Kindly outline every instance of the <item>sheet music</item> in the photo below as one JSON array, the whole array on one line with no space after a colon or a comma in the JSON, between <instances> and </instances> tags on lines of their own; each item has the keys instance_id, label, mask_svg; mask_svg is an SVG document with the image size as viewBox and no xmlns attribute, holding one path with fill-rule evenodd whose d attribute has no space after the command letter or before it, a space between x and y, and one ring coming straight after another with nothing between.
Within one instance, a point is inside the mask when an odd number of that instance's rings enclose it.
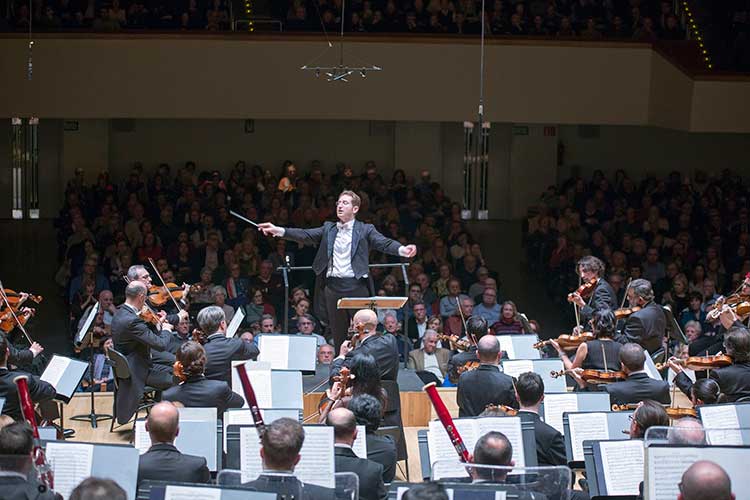
<instances>
[{"instance_id":1,"label":"sheet music","mask_svg":"<svg viewBox=\"0 0 750 500\"><path fill-rule=\"evenodd\" d=\"M83 340L90 328L98 312L100 304L97 301L92 307L84 323L81 327L76 336L75 341L77 344L81 344Z\"/></svg>"},{"instance_id":2,"label":"sheet music","mask_svg":"<svg viewBox=\"0 0 750 500\"><path fill-rule=\"evenodd\" d=\"M53 387L57 388L68 367L71 363L71 359L62 356L54 355L48 364L41 376L40 379L50 383Z\"/></svg>"},{"instance_id":3,"label":"sheet music","mask_svg":"<svg viewBox=\"0 0 750 500\"><path fill-rule=\"evenodd\" d=\"M238 409L230 411L225 411L222 419L223 431L222 435L223 441L223 449L225 453L227 449L227 429L229 425L255 425L249 408L244 409ZM266 425L280 418L291 418L295 420L299 420L299 411L296 409L261 409L261 414Z\"/></svg>"},{"instance_id":4,"label":"sheet music","mask_svg":"<svg viewBox=\"0 0 750 500\"><path fill-rule=\"evenodd\" d=\"M260 450L261 446L257 431L255 427L242 427L240 430L240 458L241 480L242 483L254 480L262 473L262 463L260 455Z\"/></svg>"},{"instance_id":5,"label":"sheet music","mask_svg":"<svg viewBox=\"0 0 750 500\"><path fill-rule=\"evenodd\" d=\"M92 475L92 470L93 454L94 446L89 444L79 444L51 442L46 445L46 456L52 468L54 475L54 479L55 491L61 494L65 500L69 497L73 489L84 479Z\"/></svg>"},{"instance_id":6,"label":"sheet music","mask_svg":"<svg viewBox=\"0 0 750 500\"><path fill-rule=\"evenodd\" d=\"M305 439L300 453L301 458L295 469L295 474L302 482L314 484L324 487L335 488L334 434L333 427L325 426L305 426Z\"/></svg>"},{"instance_id":7,"label":"sheet music","mask_svg":"<svg viewBox=\"0 0 750 500\"><path fill-rule=\"evenodd\" d=\"M244 311L242 307L238 307L235 312L233 317L225 332L225 336L228 338L234 337L240 326L245 316Z\"/></svg>"},{"instance_id":8,"label":"sheet music","mask_svg":"<svg viewBox=\"0 0 750 500\"><path fill-rule=\"evenodd\" d=\"M219 488L213 488L193 487L168 485L165 489L164 500L220 500L222 490Z\"/></svg>"},{"instance_id":9,"label":"sheet music","mask_svg":"<svg viewBox=\"0 0 750 500\"><path fill-rule=\"evenodd\" d=\"M679 491L678 485L685 470L696 461L702 459L712 460L704 455L709 449L682 447L678 448L662 447L648 448L648 461L646 474L647 478L644 488L644 497L650 500L671 499L677 498Z\"/></svg>"},{"instance_id":10,"label":"sheet music","mask_svg":"<svg viewBox=\"0 0 750 500\"><path fill-rule=\"evenodd\" d=\"M506 352L509 360L515 360L515 351L512 337L505 335L499 335L495 337L499 340L501 350Z\"/></svg>"},{"instance_id":11,"label":"sheet music","mask_svg":"<svg viewBox=\"0 0 750 500\"><path fill-rule=\"evenodd\" d=\"M445 429L439 420L434 420L429 422L429 430L427 434L427 440L433 476L436 480L442 477L468 477L467 471L462 468L456 468L455 464L459 459L456 451ZM478 438L477 435L477 427L474 419L464 418L466 419L455 419L454 424L465 445L470 452L472 451Z\"/></svg>"},{"instance_id":12,"label":"sheet music","mask_svg":"<svg viewBox=\"0 0 750 500\"><path fill-rule=\"evenodd\" d=\"M248 376L256 397L257 402L260 408L273 408L272 389L272 370L248 370ZM248 407L247 402L243 407ZM240 394L245 394L241 390Z\"/></svg>"},{"instance_id":13,"label":"sheet music","mask_svg":"<svg viewBox=\"0 0 750 500\"><path fill-rule=\"evenodd\" d=\"M561 433L564 433L563 416L563 412L574 412L578 411L578 399L576 394L546 394L544 400L544 421L549 425L553 427Z\"/></svg>"},{"instance_id":14,"label":"sheet music","mask_svg":"<svg viewBox=\"0 0 750 500\"><path fill-rule=\"evenodd\" d=\"M358 434L356 439L353 444L352 448L355 454L360 458L366 459L367 457L366 435L366 431L365 426L361 425L357 425Z\"/></svg>"},{"instance_id":15,"label":"sheet music","mask_svg":"<svg viewBox=\"0 0 750 500\"><path fill-rule=\"evenodd\" d=\"M512 377L517 378L521 374L527 372L534 372L534 364L532 360L512 360L510 361L504 361L502 365L504 373Z\"/></svg>"},{"instance_id":16,"label":"sheet music","mask_svg":"<svg viewBox=\"0 0 750 500\"><path fill-rule=\"evenodd\" d=\"M151 440L149 435L145 428L145 420L138 420L135 422L134 433L134 441L133 445L138 450L141 455L148 451L151 445Z\"/></svg>"},{"instance_id":17,"label":"sheet music","mask_svg":"<svg viewBox=\"0 0 750 500\"><path fill-rule=\"evenodd\" d=\"M491 431L498 431L503 433L511 443L513 451L513 456L516 466L521 467L525 467L525 458L523 442L521 421L520 417L485 417L476 419L477 433L476 431L477 440L482 436Z\"/></svg>"},{"instance_id":18,"label":"sheet music","mask_svg":"<svg viewBox=\"0 0 750 500\"><path fill-rule=\"evenodd\" d=\"M724 405L714 406L708 405L701 407L700 412L701 420L705 429L707 429L706 436L708 443L715 445L739 445L743 444L742 435L736 407L732 405Z\"/></svg>"},{"instance_id":19,"label":"sheet music","mask_svg":"<svg viewBox=\"0 0 750 500\"><path fill-rule=\"evenodd\" d=\"M644 365L644 370L646 371L650 378L661 381L663 379L660 373L657 369L652 359L650 354L644 349L645 360Z\"/></svg>"},{"instance_id":20,"label":"sheet music","mask_svg":"<svg viewBox=\"0 0 750 500\"><path fill-rule=\"evenodd\" d=\"M608 419L606 413L584 413L576 414L568 414L572 455L574 461L584 461L583 440L604 440L609 439Z\"/></svg>"},{"instance_id":21,"label":"sheet music","mask_svg":"<svg viewBox=\"0 0 750 500\"><path fill-rule=\"evenodd\" d=\"M267 362L271 364L272 368L279 369L287 369L289 364L289 346L290 338L286 335L261 335L259 349L260 351L259 360L263 362Z\"/></svg>"},{"instance_id":22,"label":"sheet music","mask_svg":"<svg viewBox=\"0 0 750 500\"><path fill-rule=\"evenodd\" d=\"M686 368L682 370L690 379L694 384L696 380L696 376L695 371L691 369ZM668 381L670 385L674 385L674 380L677 375L672 368L668 368Z\"/></svg>"},{"instance_id":23,"label":"sheet music","mask_svg":"<svg viewBox=\"0 0 750 500\"><path fill-rule=\"evenodd\" d=\"M607 496L626 495L639 495L639 484L644 480L644 455L643 442L639 440L626 440L624 441L606 441L599 444L602 460L603 473L606 487Z\"/></svg>"}]
</instances>

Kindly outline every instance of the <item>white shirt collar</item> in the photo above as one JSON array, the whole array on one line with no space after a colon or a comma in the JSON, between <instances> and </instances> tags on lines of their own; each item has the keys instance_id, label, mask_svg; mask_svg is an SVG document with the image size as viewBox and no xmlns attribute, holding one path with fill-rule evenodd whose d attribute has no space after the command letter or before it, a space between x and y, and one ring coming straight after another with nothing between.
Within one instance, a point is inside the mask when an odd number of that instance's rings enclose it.
<instances>
[{"instance_id":1,"label":"white shirt collar","mask_svg":"<svg viewBox=\"0 0 750 500\"><path fill-rule=\"evenodd\" d=\"M353 219L345 223L340 222L337 222L337 228L340 230L351 230L353 227L355 220L356 219Z\"/></svg>"}]
</instances>

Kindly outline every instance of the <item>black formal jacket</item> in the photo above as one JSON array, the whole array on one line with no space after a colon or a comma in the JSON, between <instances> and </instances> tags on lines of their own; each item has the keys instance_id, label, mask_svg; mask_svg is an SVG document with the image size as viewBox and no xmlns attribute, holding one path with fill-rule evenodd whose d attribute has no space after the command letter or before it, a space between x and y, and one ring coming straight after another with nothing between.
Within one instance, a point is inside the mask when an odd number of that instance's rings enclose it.
<instances>
[{"instance_id":1,"label":"black formal jacket","mask_svg":"<svg viewBox=\"0 0 750 500\"><path fill-rule=\"evenodd\" d=\"M8 364L13 365L17 367L23 367L30 366L34 358L33 354L30 349L19 349L9 343L8 346L9 351Z\"/></svg>"},{"instance_id":2,"label":"black formal jacket","mask_svg":"<svg viewBox=\"0 0 750 500\"><path fill-rule=\"evenodd\" d=\"M372 225L355 220L352 232L352 258L351 263L356 279L361 278L369 274L369 254L371 248L387 254L398 256L401 245L398 241L385 237ZM337 223L328 221L319 227L310 229L286 228L283 238L305 245L317 246L318 250L312 265L315 274L324 276L333 257L333 247L338 231Z\"/></svg>"},{"instance_id":3,"label":"black formal jacket","mask_svg":"<svg viewBox=\"0 0 750 500\"><path fill-rule=\"evenodd\" d=\"M367 458L382 465L383 469L383 483L391 483L395 477L397 457L396 444L390 436L382 436L371 432L367 432L366 436Z\"/></svg>"},{"instance_id":4,"label":"black formal jacket","mask_svg":"<svg viewBox=\"0 0 750 500\"><path fill-rule=\"evenodd\" d=\"M245 402L239 394L233 392L230 387L226 382L215 380L208 380L203 376L189 377L187 380L179 385L171 387L162 393L162 399L168 401L177 401L181 403L186 407L205 407L209 408L216 407L219 418L223 418L224 411L229 408L241 408Z\"/></svg>"},{"instance_id":5,"label":"black formal jacket","mask_svg":"<svg viewBox=\"0 0 750 500\"><path fill-rule=\"evenodd\" d=\"M198 483L209 483L210 475L205 458L181 453L174 445L161 443L152 445L147 452L140 456L138 471L138 484L145 480L153 480Z\"/></svg>"},{"instance_id":6,"label":"black formal jacket","mask_svg":"<svg viewBox=\"0 0 750 500\"><path fill-rule=\"evenodd\" d=\"M595 311L607 308L614 310L618 308L616 293L609 283L604 278L599 278L592 294L586 302L585 306L581 308L580 315L581 325L588 325L588 322L592 317Z\"/></svg>"},{"instance_id":7,"label":"black formal jacket","mask_svg":"<svg viewBox=\"0 0 750 500\"><path fill-rule=\"evenodd\" d=\"M181 345L189 340L189 338L182 338L176 331L172 331L169 342L165 350L152 352L152 359L154 363L172 367L177 357L175 356Z\"/></svg>"},{"instance_id":8,"label":"black formal jacket","mask_svg":"<svg viewBox=\"0 0 750 500\"><path fill-rule=\"evenodd\" d=\"M470 417L477 416L483 412L488 404L501 404L515 408L519 407L515 395L512 377L500 372L499 367L495 365L483 364L474 370L465 372L459 377L457 391L457 402L459 406L459 417Z\"/></svg>"},{"instance_id":9,"label":"black formal jacket","mask_svg":"<svg viewBox=\"0 0 750 500\"><path fill-rule=\"evenodd\" d=\"M477 353L477 349L475 346L471 346L468 351L460 352L452 356L448 361L447 376L452 384L457 384L459 377L458 368L471 361L478 361Z\"/></svg>"},{"instance_id":10,"label":"black formal jacket","mask_svg":"<svg viewBox=\"0 0 750 500\"><path fill-rule=\"evenodd\" d=\"M567 465L565 446L563 435L554 428L543 421L539 415L533 412L523 412L533 415L534 419L534 427L537 455L538 466L550 466Z\"/></svg>"},{"instance_id":11,"label":"black formal jacket","mask_svg":"<svg viewBox=\"0 0 750 500\"><path fill-rule=\"evenodd\" d=\"M62 496L57 494L35 481L30 481L11 473L7 475L0 475L0 497L4 500L62 500Z\"/></svg>"},{"instance_id":12,"label":"black formal jacket","mask_svg":"<svg viewBox=\"0 0 750 500\"><path fill-rule=\"evenodd\" d=\"M151 350L164 351L170 342L171 332L166 330L156 333L136 313L130 306L123 304L118 307L111 324L112 337L115 349L126 357L130 366L131 378L118 380L118 389L116 395L117 421L121 424L128 422L133 415L142 396L149 370L153 365Z\"/></svg>"},{"instance_id":13,"label":"black formal jacket","mask_svg":"<svg viewBox=\"0 0 750 500\"><path fill-rule=\"evenodd\" d=\"M291 474L280 473L268 474L260 474L255 480L243 484L240 486L262 492L274 492L286 495L286 498L293 498L288 495L294 495L301 491L303 494L303 500L334 500L335 496L335 490L314 485L302 483L301 481ZM294 496L295 500L300 497Z\"/></svg>"},{"instance_id":14,"label":"black formal jacket","mask_svg":"<svg viewBox=\"0 0 750 500\"><path fill-rule=\"evenodd\" d=\"M736 363L735 364L721 368L714 369L710 371L709 377L715 380L718 384L722 393L726 396L728 402L734 402L743 397L750 397L750 362ZM681 372L675 379L676 384L689 398L691 395L691 391L693 383L687 375Z\"/></svg>"},{"instance_id":15,"label":"black formal jacket","mask_svg":"<svg viewBox=\"0 0 750 500\"><path fill-rule=\"evenodd\" d=\"M635 404L645 400L652 400L664 404L670 404L669 383L663 380L656 380L651 378L645 373L637 373L629 376L626 380L609 384L603 384L603 389L610 394L610 400L612 404Z\"/></svg>"},{"instance_id":16,"label":"black formal jacket","mask_svg":"<svg viewBox=\"0 0 750 500\"><path fill-rule=\"evenodd\" d=\"M615 338L619 343L637 343L644 347L650 353L657 351L662 345L666 328L666 318L662 307L651 300L645 307L629 316L625 323L622 333Z\"/></svg>"},{"instance_id":17,"label":"black formal jacket","mask_svg":"<svg viewBox=\"0 0 750 500\"><path fill-rule=\"evenodd\" d=\"M231 362L235 360L241 360L256 359L259 353L258 347L252 342L247 342L238 338L226 338L223 332L217 332L209 336L204 346L207 358L207 363L205 367L205 375L208 380L219 380L231 385Z\"/></svg>"},{"instance_id":18,"label":"black formal jacket","mask_svg":"<svg viewBox=\"0 0 750 500\"><path fill-rule=\"evenodd\" d=\"M387 491L382 480L383 470L382 465L371 460L359 458L350 448L337 446L335 449L335 469L337 473L348 472L353 472L359 477L359 500L385 500L388 496Z\"/></svg>"},{"instance_id":19,"label":"black formal jacket","mask_svg":"<svg viewBox=\"0 0 750 500\"><path fill-rule=\"evenodd\" d=\"M354 349L348 352L344 359L337 358L331 363L330 377L337 376L343 366L350 367L352 358L357 354L361 353L372 355L380 369L381 379L384 380L396 381L399 368L398 346L396 338L390 334L378 334L366 338Z\"/></svg>"},{"instance_id":20,"label":"black formal jacket","mask_svg":"<svg viewBox=\"0 0 750 500\"><path fill-rule=\"evenodd\" d=\"M37 377L25 372L12 370L5 368L0 368L0 398L5 398L5 404L1 413L7 415L18 421L23 419L18 396L17 385L12 381L17 377L23 375L28 376L28 386L31 399L35 403L51 400L56 396L56 392L53 386Z\"/></svg>"}]
</instances>

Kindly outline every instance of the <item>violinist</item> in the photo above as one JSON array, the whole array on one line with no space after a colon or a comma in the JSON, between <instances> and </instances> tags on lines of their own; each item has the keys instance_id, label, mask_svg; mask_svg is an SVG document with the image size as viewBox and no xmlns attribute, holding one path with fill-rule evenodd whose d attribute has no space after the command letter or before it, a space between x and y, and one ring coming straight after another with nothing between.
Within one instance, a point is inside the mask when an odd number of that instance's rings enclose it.
<instances>
[{"instance_id":1,"label":"violinist","mask_svg":"<svg viewBox=\"0 0 750 500\"><path fill-rule=\"evenodd\" d=\"M643 439L648 428L656 426L664 427L669 425L669 418L666 411L662 405L652 400L643 400L636 408L631 416L630 421L629 435L631 439Z\"/></svg>"},{"instance_id":2,"label":"violinist","mask_svg":"<svg viewBox=\"0 0 750 500\"><path fill-rule=\"evenodd\" d=\"M490 404L499 404L518 409L518 403L515 395L512 377L501 372L498 365L501 353L498 338L493 335L487 335L478 340L477 353L480 364L476 369L464 372L458 379L456 398L459 409L459 417L467 417L478 416Z\"/></svg>"},{"instance_id":3,"label":"violinist","mask_svg":"<svg viewBox=\"0 0 750 500\"><path fill-rule=\"evenodd\" d=\"M519 375L515 385L515 393L520 405L520 411L533 415L538 466L555 466L567 464L564 439L561 433L543 421L539 415L539 409L544 399L544 382L539 374L532 372L527 372Z\"/></svg>"},{"instance_id":4,"label":"violinist","mask_svg":"<svg viewBox=\"0 0 750 500\"><path fill-rule=\"evenodd\" d=\"M452 384L456 384L460 374L458 370L467 363L478 361L477 352L477 346L471 345L468 350L453 355L448 363L448 377ZM478 342L481 338L489 333L487 321L483 318L478 316L467 317L467 337L472 338Z\"/></svg>"},{"instance_id":5,"label":"violinist","mask_svg":"<svg viewBox=\"0 0 750 500\"><path fill-rule=\"evenodd\" d=\"M231 362L237 360L256 359L259 353L258 347L254 344L252 336L240 338L226 338L227 323L224 311L219 306L209 306L202 309L198 314L196 319L199 327L193 333L194 339L204 345L207 358L205 373L206 378L210 380L221 380L231 384Z\"/></svg>"},{"instance_id":6,"label":"violinist","mask_svg":"<svg viewBox=\"0 0 750 500\"><path fill-rule=\"evenodd\" d=\"M720 392L726 395L727 402L735 402L741 398L750 397L750 332L743 327L733 326L724 336L724 348L727 355L732 358L732 365L711 370L708 378L715 380L720 388ZM682 368L674 359L670 359L668 364L677 374L675 382L682 392L691 397L694 384L684 372Z\"/></svg>"},{"instance_id":7,"label":"violinist","mask_svg":"<svg viewBox=\"0 0 750 500\"><path fill-rule=\"evenodd\" d=\"M635 343L640 345L651 354L662 348L666 329L666 317L662 308L654 300L654 293L650 282L644 279L637 279L632 281L628 292L628 298L631 308L640 307L641 309L629 315L625 322L622 332L615 339L621 343Z\"/></svg>"},{"instance_id":8,"label":"violinist","mask_svg":"<svg viewBox=\"0 0 750 500\"><path fill-rule=\"evenodd\" d=\"M153 285L151 276L148 270L143 265L133 265L128 270L127 277L130 282L135 281L139 281L145 285L149 291ZM187 314L187 312L180 311L175 314L168 314L163 311L159 311L158 316L162 322L166 321L174 326L178 324L180 317ZM175 306L169 300L164 307L170 308ZM187 291L189 291L189 286Z\"/></svg>"},{"instance_id":9,"label":"violinist","mask_svg":"<svg viewBox=\"0 0 750 500\"><path fill-rule=\"evenodd\" d=\"M605 269L604 263L596 257L592 256L585 256L577 263L576 270L583 283L587 283L594 282L593 289L589 292L588 299L583 298L577 291L569 295L568 300L580 308L580 320L582 324L587 325L596 310L607 308L613 310L617 308L616 295L610 284L603 278Z\"/></svg>"},{"instance_id":10,"label":"violinist","mask_svg":"<svg viewBox=\"0 0 750 500\"><path fill-rule=\"evenodd\" d=\"M566 370L574 370L578 368L608 371L616 371L619 367L619 355L621 344L613 340L616 321L613 311L609 309L602 309L594 312L591 322L596 339L581 343L578 347L573 361L571 361L565 352L554 339L550 343L556 348ZM588 387L586 382L576 376L579 388L584 389Z\"/></svg>"},{"instance_id":11,"label":"violinist","mask_svg":"<svg viewBox=\"0 0 750 500\"><path fill-rule=\"evenodd\" d=\"M670 403L669 388L668 382L650 378L644 367L646 354L640 344L628 343L621 347L619 354L621 370L626 376L626 380L605 385L604 390L610 394L611 404L628 404L637 403L649 399L665 404Z\"/></svg>"},{"instance_id":12,"label":"violinist","mask_svg":"<svg viewBox=\"0 0 750 500\"><path fill-rule=\"evenodd\" d=\"M10 353L8 338L0 331L0 398L5 398L5 404L1 412L11 417L15 420L22 420L22 413L19 401L17 387L13 380L20 375L29 375L29 391L32 401L36 403L50 400L55 397L56 392L53 386L35 376L30 375L28 373L8 367L8 361Z\"/></svg>"}]
</instances>

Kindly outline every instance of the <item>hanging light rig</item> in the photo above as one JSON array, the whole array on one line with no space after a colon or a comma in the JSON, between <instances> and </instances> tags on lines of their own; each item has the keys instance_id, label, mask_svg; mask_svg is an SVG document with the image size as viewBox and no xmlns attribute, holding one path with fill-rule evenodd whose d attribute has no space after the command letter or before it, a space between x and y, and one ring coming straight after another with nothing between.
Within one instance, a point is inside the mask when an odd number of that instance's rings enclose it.
<instances>
[{"instance_id":1,"label":"hanging light rig","mask_svg":"<svg viewBox=\"0 0 750 500\"><path fill-rule=\"evenodd\" d=\"M331 66L305 65L299 69L306 71L313 71L316 78L319 78L322 74L326 76L328 82L338 82L345 83L349 81L348 77L354 74L358 74L362 78L366 78L368 72L382 71L382 68L374 65L348 66L344 61L344 37L345 15L345 0L342 0L341 15L341 22L339 42L339 60L338 65ZM317 61L326 52L334 46L329 39L321 17L321 23L328 47L317 57L313 61Z\"/></svg>"},{"instance_id":2,"label":"hanging light rig","mask_svg":"<svg viewBox=\"0 0 750 500\"><path fill-rule=\"evenodd\" d=\"M487 205L489 162L489 135L491 126L489 122L484 122L484 69L485 55L484 51L485 39L485 1L482 0L481 11L480 65L479 80L479 93L478 120L476 124L468 121L464 122L464 179L463 206L461 212L462 219L469 220L473 218L475 207L477 220L487 220L489 215Z\"/></svg>"}]
</instances>

